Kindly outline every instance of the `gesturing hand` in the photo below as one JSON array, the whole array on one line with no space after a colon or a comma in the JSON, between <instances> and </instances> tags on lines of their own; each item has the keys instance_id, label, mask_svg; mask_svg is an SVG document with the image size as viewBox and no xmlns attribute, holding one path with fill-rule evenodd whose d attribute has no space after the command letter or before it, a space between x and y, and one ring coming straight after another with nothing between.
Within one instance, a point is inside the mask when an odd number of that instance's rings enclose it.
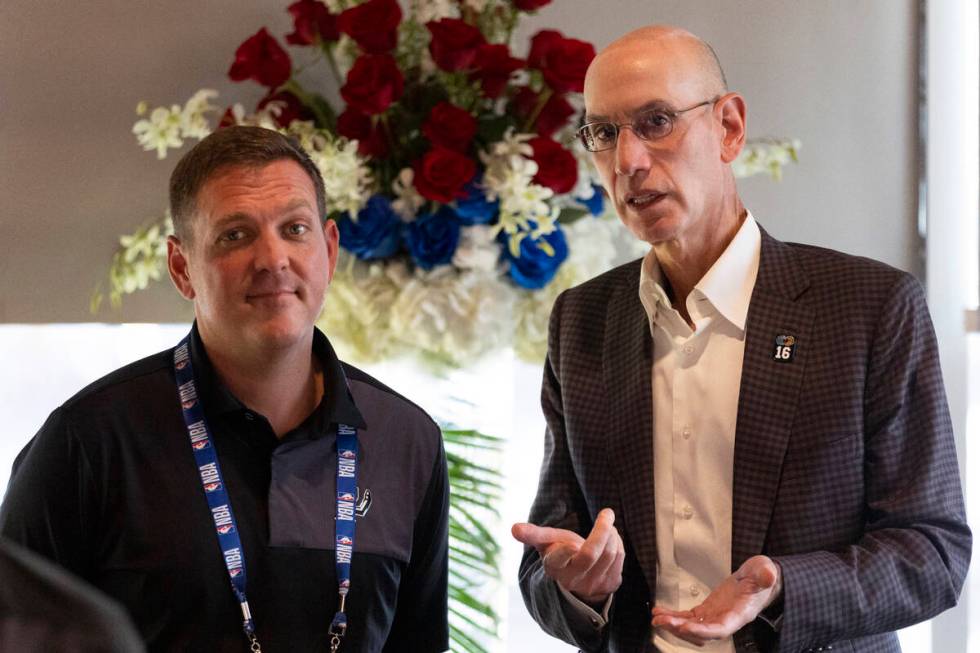
<instances>
[{"instance_id":1,"label":"gesturing hand","mask_svg":"<svg viewBox=\"0 0 980 653\"><path fill-rule=\"evenodd\" d=\"M614 512L608 508L600 510L590 535L585 539L571 530L541 527L526 523L513 524L512 534L519 541L535 548L541 556L545 573L582 601L593 604L602 602L620 587L625 553L622 540L614 525Z\"/></svg>"},{"instance_id":2,"label":"gesturing hand","mask_svg":"<svg viewBox=\"0 0 980 653\"><path fill-rule=\"evenodd\" d=\"M690 610L676 611L657 606L652 611L654 627L662 628L680 638L700 646L708 641L730 637L739 629L756 618L760 612L773 602L781 592L782 582L779 566L768 557L760 555L747 559L735 573L729 576L711 592L704 602Z\"/></svg>"}]
</instances>

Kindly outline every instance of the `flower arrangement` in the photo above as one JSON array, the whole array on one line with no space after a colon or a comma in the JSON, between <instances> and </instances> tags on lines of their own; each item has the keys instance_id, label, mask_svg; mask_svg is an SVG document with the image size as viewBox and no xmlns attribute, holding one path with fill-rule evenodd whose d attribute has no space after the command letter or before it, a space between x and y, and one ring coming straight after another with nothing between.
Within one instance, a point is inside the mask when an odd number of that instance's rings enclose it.
<instances>
[{"instance_id":1,"label":"flower arrangement","mask_svg":"<svg viewBox=\"0 0 980 653\"><path fill-rule=\"evenodd\" d=\"M558 293L607 269L637 251L616 220L610 220L590 156L573 136L582 112L581 95L585 72L596 52L591 44L550 29L537 32L522 58L511 47L512 34L521 16L548 4L550 0L412 0L405 16L397 0L300 0L288 6L295 27L284 37L290 52L264 27L240 44L228 73L232 80L257 82L268 90L251 114L238 104L223 111L213 103L216 91L199 90L182 106L137 109L142 118L132 127L141 146L162 158L189 139L202 139L216 125L255 124L282 131L298 139L324 175L328 206L341 234L342 256L321 321L344 356L368 363L410 352L438 365L459 366L498 346L513 345L520 357L539 362L545 353L547 316ZM169 231L167 218L126 237L110 271L110 298L115 302L159 277L164 265L162 243ZM748 146L735 174L778 173L800 146L794 141L758 141ZM296 70L320 66L340 91L340 112L321 94L300 83Z\"/></svg>"}]
</instances>

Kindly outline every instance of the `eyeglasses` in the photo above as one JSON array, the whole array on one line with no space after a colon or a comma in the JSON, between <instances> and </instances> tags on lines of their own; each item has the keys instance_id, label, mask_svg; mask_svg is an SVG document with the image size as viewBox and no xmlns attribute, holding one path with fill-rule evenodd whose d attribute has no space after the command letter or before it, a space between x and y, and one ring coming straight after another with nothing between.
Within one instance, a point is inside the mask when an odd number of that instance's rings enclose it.
<instances>
[{"instance_id":1,"label":"eyeglasses","mask_svg":"<svg viewBox=\"0 0 980 653\"><path fill-rule=\"evenodd\" d=\"M652 141L662 139L671 134L676 120L680 115L698 108L714 104L719 98L715 97L684 109L676 110L657 108L644 111L638 114L634 119L627 123L618 124L611 122L597 122L587 123L578 129L577 134L586 150L593 152L597 152L611 149L615 147L620 130L629 127L641 140Z\"/></svg>"}]
</instances>

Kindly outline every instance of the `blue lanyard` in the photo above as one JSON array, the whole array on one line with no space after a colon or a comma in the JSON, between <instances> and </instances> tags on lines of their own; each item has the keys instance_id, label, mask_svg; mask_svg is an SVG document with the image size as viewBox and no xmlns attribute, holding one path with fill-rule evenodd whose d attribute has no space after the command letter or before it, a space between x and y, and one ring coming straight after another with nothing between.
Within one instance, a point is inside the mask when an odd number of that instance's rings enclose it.
<instances>
[{"instance_id":1,"label":"blue lanyard","mask_svg":"<svg viewBox=\"0 0 980 653\"><path fill-rule=\"evenodd\" d=\"M198 397L189 350L189 335L179 343L174 352L174 365L178 394L186 427L206 498L213 518L218 541L229 577L233 593L240 606L243 618L243 629L253 653L261 653L261 647L255 633L255 627L246 596L246 570L245 559L230 499L227 492L214 445L210 437L202 405ZM355 503L357 495L357 458L358 446L356 429L343 424L338 424L337 441L337 503L335 525L335 555L339 602L338 609L330 625L331 651L336 652L347 629L345 602L350 589L350 574L355 532Z\"/></svg>"},{"instance_id":2,"label":"blue lanyard","mask_svg":"<svg viewBox=\"0 0 980 653\"><path fill-rule=\"evenodd\" d=\"M340 423L337 433L337 477L336 481L337 499L335 526L335 557L338 586L338 609L330 625L331 651L336 652L347 628L345 605L351 582L350 573L355 531L355 503L357 496L357 461L358 445L355 428Z\"/></svg>"}]
</instances>

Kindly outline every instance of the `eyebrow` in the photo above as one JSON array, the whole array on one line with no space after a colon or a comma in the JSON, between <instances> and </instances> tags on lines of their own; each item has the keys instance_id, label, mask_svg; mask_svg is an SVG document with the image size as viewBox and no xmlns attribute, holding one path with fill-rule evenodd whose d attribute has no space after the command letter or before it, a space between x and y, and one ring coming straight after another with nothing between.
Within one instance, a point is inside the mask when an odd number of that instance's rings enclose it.
<instances>
[{"instance_id":1,"label":"eyebrow","mask_svg":"<svg viewBox=\"0 0 980 653\"><path fill-rule=\"evenodd\" d=\"M654 109L672 109L672 103L661 99L654 99L629 112L628 115L636 115ZM599 122L611 122L610 118L605 115L587 113L584 118L584 124Z\"/></svg>"},{"instance_id":2,"label":"eyebrow","mask_svg":"<svg viewBox=\"0 0 980 653\"><path fill-rule=\"evenodd\" d=\"M213 223L213 228L219 230L223 228L227 224L239 221L252 219L248 213L238 211L221 217ZM300 209L313 209L305 199L297 198L291 201L282 209L281 213L285 214Z\"/></svg>"}]
</instances>

